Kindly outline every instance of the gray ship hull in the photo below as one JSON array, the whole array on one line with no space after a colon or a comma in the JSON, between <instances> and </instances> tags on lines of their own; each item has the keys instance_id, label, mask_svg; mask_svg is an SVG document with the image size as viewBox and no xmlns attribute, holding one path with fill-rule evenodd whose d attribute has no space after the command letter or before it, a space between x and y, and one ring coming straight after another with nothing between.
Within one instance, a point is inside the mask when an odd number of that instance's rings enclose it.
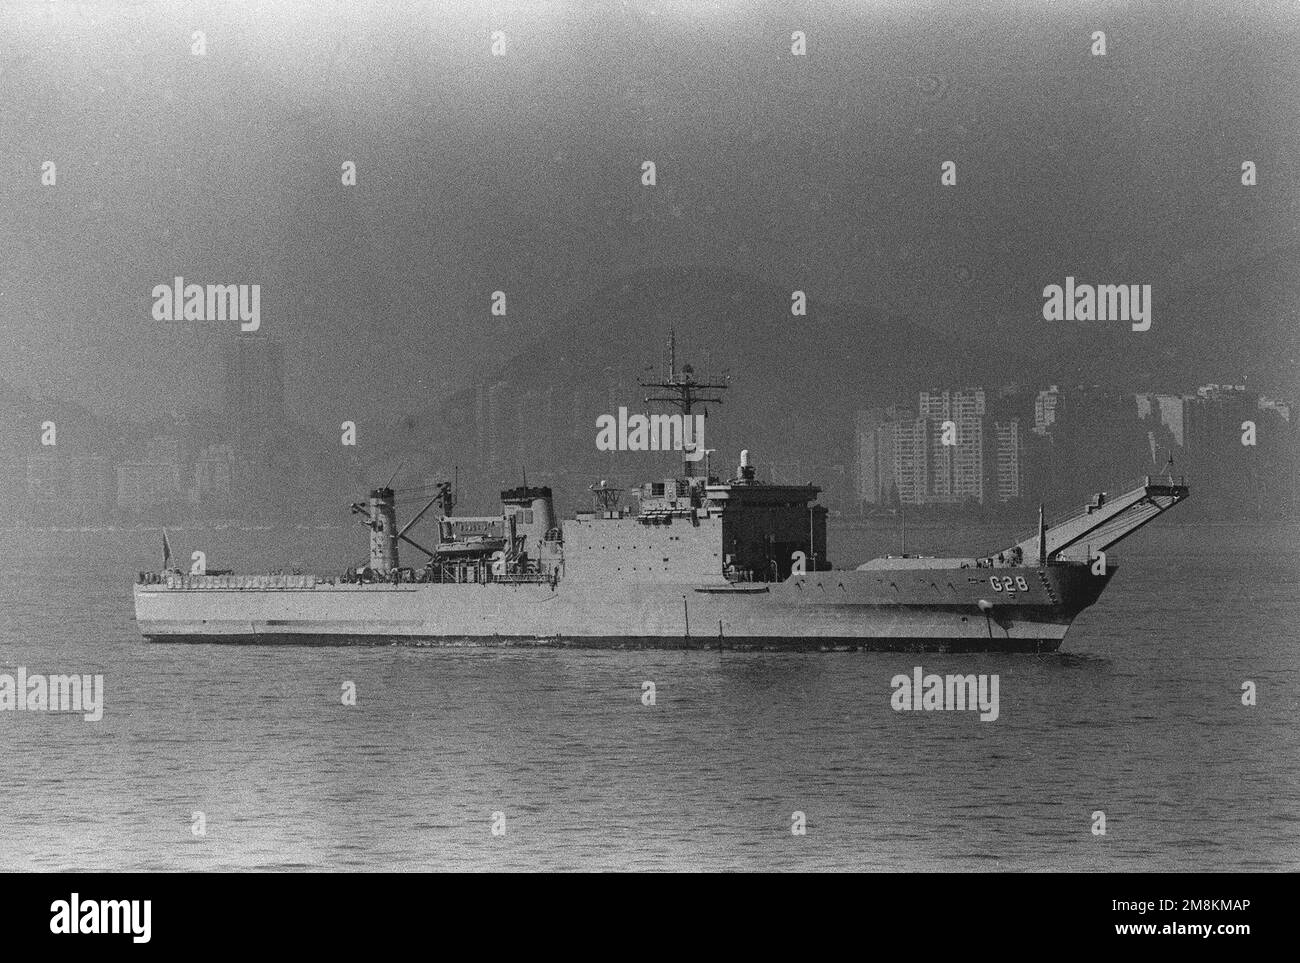
<instances>
[{"instance_id":1,"label":"gray ship hull","mask_svg":"<svg viewBox=\"0 0 1300 963\"><path fill-rule=\"evenodd\" d=\"M1026 567L838 570L796 575L776 583L680 582L550 583L540 582L350 584L309 576L254 577L169 575L163 583L135 585L136 618L144 638L157 642L292 644L515 644L608 647L844 648L895 651L1056 651L1077 614L1097 599L1115 570L1096 576L1082 563L1055 563Z\"/></svg>"}]
</instances>

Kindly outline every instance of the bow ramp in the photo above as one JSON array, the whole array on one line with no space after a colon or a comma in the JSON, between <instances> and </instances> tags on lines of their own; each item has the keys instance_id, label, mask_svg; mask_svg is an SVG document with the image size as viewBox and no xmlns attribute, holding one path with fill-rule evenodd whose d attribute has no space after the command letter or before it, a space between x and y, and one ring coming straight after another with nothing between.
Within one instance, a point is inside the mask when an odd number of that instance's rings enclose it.
<instances>
[{"instance_id":1,"label":"bow ramp","mask_svg":"<svg viewBox=\"0 0 1300 963\"><path fill-rule=\"evenodd\" d=\"M1016 544L1010 551L1020 550L1026 559L1078 561L1090 561L1095 552L1106 550L1189 496L1189 488L1182 478L1153 484L1149 475L1141 484L1115 498L1101 491L1082 510L1050 526L1041 524L1038 533Z\"/></svg>"}]
</instances>

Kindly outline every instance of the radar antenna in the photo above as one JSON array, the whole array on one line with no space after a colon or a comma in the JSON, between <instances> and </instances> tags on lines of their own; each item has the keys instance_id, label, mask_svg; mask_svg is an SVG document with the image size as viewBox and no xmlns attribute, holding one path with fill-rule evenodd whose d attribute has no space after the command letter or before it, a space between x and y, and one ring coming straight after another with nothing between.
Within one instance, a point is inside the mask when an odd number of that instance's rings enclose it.
<instances>
[{"instance_id":1,"label":"radar antenna","mask_svg":"<svg viewBox=\"0 0 1300 963\"><path fill-rule=\"evenodd\" d=\"M601 513L609 513L616 510L623 489L608 486L606 481L602 480L598 486L590 486L588 490L592 493L597 511Z\"/></svg>"},{"instance_id":2,"label":"radar antenna","mask_svg":"<svg viewBox=\"0 0 1300 963\"><path fill-rule=\"evenodd\" d=\"M684 433L686 431L695 405L713 403L722 405L723 399L720 392L730 387L724 382L697 381L693 367L687 363L678 372L676 356L675 329L670 329L667 346L666 370L662 381L638 381L639 385L645 388L659 389L666 393L658 396L646 396L645 403L664 403L676 407L682 416ZM683 467L686 478L694 475L694 462L700 459L701 438L695 438L692 445L683 444Z\"/></svg>"}]
</instances>

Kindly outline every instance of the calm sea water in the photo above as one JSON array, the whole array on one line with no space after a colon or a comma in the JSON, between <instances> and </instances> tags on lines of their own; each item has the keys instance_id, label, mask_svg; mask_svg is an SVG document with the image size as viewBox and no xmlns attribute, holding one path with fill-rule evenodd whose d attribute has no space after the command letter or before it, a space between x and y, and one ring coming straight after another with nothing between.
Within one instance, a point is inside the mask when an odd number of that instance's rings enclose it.
<instances>
[{"instance_id":1,"label":"calm sea water","mask_svg":"<svg viewBox=\"0 0 1300 963\"><path fill-rule=\"evenodd\" d=\"M1050 656L381 648L278 648L145 645L131 619L131 573L157 565L158 534L0 532L0 672L103 673L107 687L103 720L34 712L0 712L0 869L641 869L1272 870L1300 868L1300 695L1297 691L1300 533L1295 527L1179 527L1162 521L1124 543L1120 573L1097 606L1077 621L1061 653ZM332 572L361 550L352 532L181 532L171 537L179 555L204 546L211 566L264 567L308 562ZM889 679L914 667L1000 675L1000 719L982 724L972 712L893 712ZM945 552L991 545L985 532L910 531L909 549ZM890 548L844 533L836 557L848 563ZM1241 684L1256 682L1258 705L1242 706ZM657 686L657 706L641 705L642 682ZM806 813L807 835L791 835L793 812ZM1107 835L1092 835L1092 812L1105 812ZM357 706L342 705L342 685L356 683ZM505 813L505 836L491 835L493 812ZM191 832L194 812L205 813L206 837Z\"/></svg>"}]
</instances>

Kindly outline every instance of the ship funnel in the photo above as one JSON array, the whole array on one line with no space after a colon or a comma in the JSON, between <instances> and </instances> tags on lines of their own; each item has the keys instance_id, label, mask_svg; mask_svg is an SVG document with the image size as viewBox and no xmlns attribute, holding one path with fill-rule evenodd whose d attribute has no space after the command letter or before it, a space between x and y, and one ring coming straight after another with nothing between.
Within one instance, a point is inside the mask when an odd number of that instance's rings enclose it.
<instances>
[{"instance_id":1,"label":"ship funnel","mask_svg":"<svg viewBox=\"0 0 1300 963\"><path fill-rule=\"evenodd\" d=\"M385 575L398 567L397 530L394 491L390 488L386 487L372 490L369 497L370 519L370 567L372 571Z\"/></svg>"},{"instance_id":2,"label":"ship funnel","mask_svg":"<svg viewBox=\"0 0 1300 963\"><path fill-rule=\"evenodd\" d=\"M549 486L533 487L525 485L513 489L503 490L500 494L504 512L508 517L517 534L524 537L523 550L536 559L540 554L541 545L547 534L557 526L553 504L552 490Z\"/></svg>"},{"instance_id":3,"label":"ship funnel","mask_svg":"<svg viewBox=\"0 0 1300 963\"><path fill-rule=\"evenodd\" d=\"M749 467L749 452L747 449L740 452L740 468L743 469Z\"/></svg>"}]
</instances>

